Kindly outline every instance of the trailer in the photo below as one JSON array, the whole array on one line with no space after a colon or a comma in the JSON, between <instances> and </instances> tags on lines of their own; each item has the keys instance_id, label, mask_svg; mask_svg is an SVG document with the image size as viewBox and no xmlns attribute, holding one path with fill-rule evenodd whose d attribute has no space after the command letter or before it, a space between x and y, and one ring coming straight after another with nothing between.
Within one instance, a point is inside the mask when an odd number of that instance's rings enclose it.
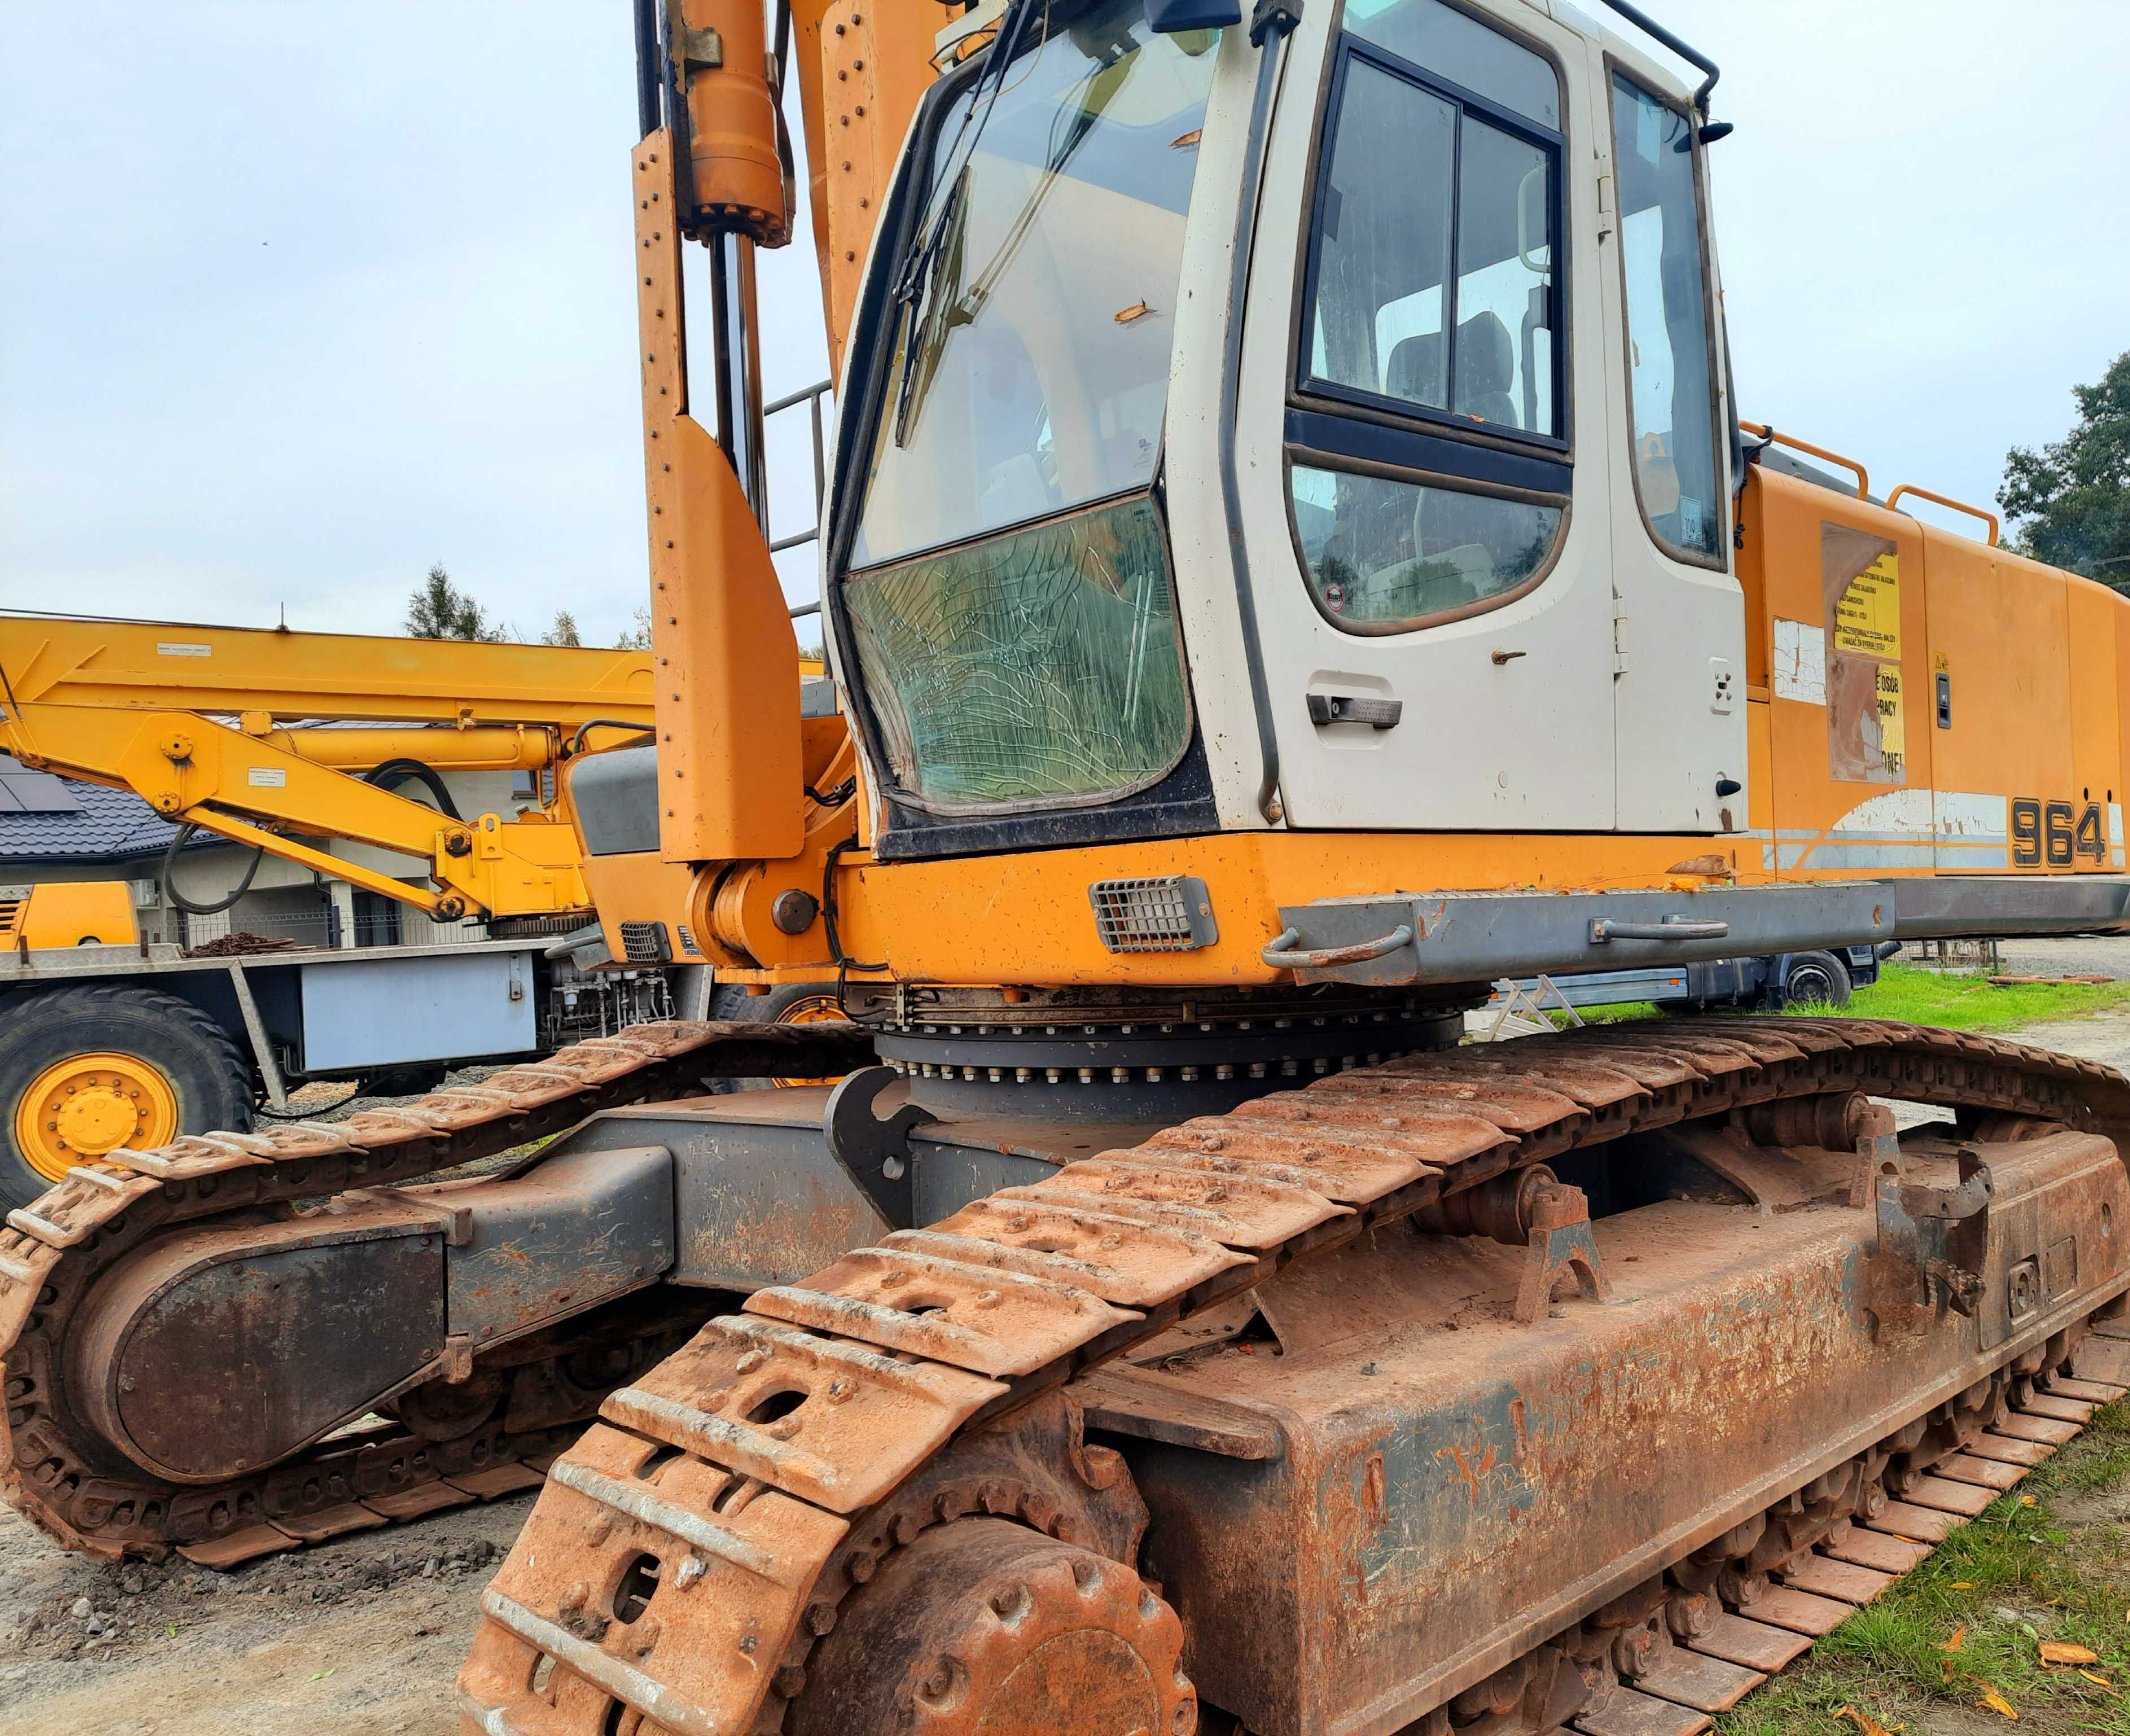
<instances>
[{"instance_id":1,"label":"trailer","mask_svg":"<svg viewBox=\"0 0 2130 1736\"><path fill-rule=\"evenodd\" d=\"M1528 979L1497 989L1488 1010L1522 995L1535 1004L1576 1007L1655 1004L1675 1011L1734 1006L1775 1010L1793 1004L1846 1005L1853 990L1877 982L1882 963L1903 950L1898 941L1813 950L1612 971L1574 973Z\"/></svg>"}]
</instances>

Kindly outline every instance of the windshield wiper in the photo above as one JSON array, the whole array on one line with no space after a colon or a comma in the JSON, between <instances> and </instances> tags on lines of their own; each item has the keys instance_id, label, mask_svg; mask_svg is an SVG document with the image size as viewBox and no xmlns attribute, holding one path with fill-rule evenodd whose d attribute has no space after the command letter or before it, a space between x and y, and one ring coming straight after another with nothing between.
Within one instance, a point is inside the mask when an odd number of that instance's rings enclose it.
<instances>
[{"instance_id":1,"label":"windshield wiper","mask_svg":"<svg viewBox=\"0 0 2130 1736\"><path fill-rule=\"evenodd\" d=\"M1039 5L1047 13L1048 0L1010 0L971 93L970 101L904 258L893 295L903 312L908 338L897 391L896 445L906 446L919 342L942 268L946 237L964 208L969 166L990 115Z\"/></svg>"},{"instance_id":2,"label":"windshield wiper","mask_svg":"<svg viewBox=\"0 0 2130 1736\"><path fill-rule=\"evenodd\" d=\"M907 448L915 417L941 365L945 342L954 327L974 324L1072 158L1092 132L1106 105L1104 101L1072 103L1061 112L1068 120L1063 139L1054 138L1038 182L984 268L972 281L966 279L962 266L967 231L967 188L973 172L972 160L965 160L939 211L928 258L913 257L905 279L912 286L905 300L905 353L898 392L894 436L898 447ZM942 278L960 286L953 307L934 312ZM1094 88L1098 74L1090 74L1086 83ZM937 343L928 336L937 330Z\"/></svg>"},{"instance_id":3,"label":"windshield wiper","mask_svg":"<svg viewBox=\"0 0 2130 1736\"><path fill-rule=\"evenodd\" d=\"M941 323L936 344L931 337L941 279L951 274L958 283L966 229L967 192L971 170L965 164L940 211L938 234L924 256L912 260L917 278L907 296L897 292L904 304L905 350L897 394L894 435L897 447L908 447L914 419L932 379L937 373L954 309L949 308Z\"/></svg>"}]
</instances>

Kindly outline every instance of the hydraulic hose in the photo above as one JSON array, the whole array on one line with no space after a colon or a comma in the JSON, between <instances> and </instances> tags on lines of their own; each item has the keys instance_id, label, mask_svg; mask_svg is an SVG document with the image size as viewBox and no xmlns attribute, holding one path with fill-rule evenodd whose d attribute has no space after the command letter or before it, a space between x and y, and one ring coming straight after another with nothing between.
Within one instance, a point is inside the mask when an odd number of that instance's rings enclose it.
<instances>
[{"instance_id":1,"label":"hydraulic hose","mask_svg":"<svg viewBox=\"0 0 2130 1736\"><path fill-rule=\"evenodd\" d=\"M465 824L442 777L429 765L409 757L399 757L386 761L363 774L363 780L380 788L389 787L410 779L422 783L432 796L440 812L456 823Z\"/></svg>"},{"instance_id":2,"label":"hydraulic hose","mask_svg":"<svg viewBox=\"0 0 2130 1736\"><path fill-rule=\"evenodd\" d=\"M166 903L186 914L198 916L222 914L232 908L248 892L266 853L264 844L256 847L252 860L236 888L222 901L205 904L191 901L177 889L173 870L178 853L201 827L192 823L185 823L175 832L162 858L160 876L160 887Z\"/></svg>"}]
</instances>

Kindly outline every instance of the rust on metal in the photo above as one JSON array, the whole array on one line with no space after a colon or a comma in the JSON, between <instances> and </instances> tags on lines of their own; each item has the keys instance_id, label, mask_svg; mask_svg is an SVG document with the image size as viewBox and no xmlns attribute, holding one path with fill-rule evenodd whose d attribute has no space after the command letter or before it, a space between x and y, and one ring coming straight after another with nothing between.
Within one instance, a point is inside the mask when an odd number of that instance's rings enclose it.
<instances>
[{"instance_id":1,"label":"rust on metal","mask_svg":"<svg viewBox=\"0 0 2130 1736\"><path fill-rule=\"evenodd\" d=\"M1001 1384L953 1367L900 1362L869 1348L834 1342L762 1320L731 1316L717 1319L638 1385L611 1394L602 1409L605 1417L842 1514L870 1505L949 1437L954 1428L1009 1390Z\"/></svg>"},{"instance_id":2,"label":"rust on metal","mask_svg":"<svg viewBox=\"0 0 2130 1736\"><path fill-rule=\"evenodd\" d=\"M747 1310L991 1376L1033 1373L1085 1341L1141 1316L1112 1306L1091 1292L1047 1278L969 1264L905 1248L854 1249L802 1286L771 1286L749 1298Z\"/></svg>"},{"instance_id":3,"label":"rust on metal","mask_svg":"<svg viewBox=\"0 0 2130 1736\"><path fill-rule=\"evenodd\" d=\"M1928 1494L1927 1469L1990 1438L1995 1424L2045 1424L2011 1410L2012 1383L2051 1379L2067 1374L2074 1334L2060 1331L2044 1345L2015 1333L1994 1361L1998 1372L1939 1374L1956 1385L1951 1397L1931 1399L1916 1361L1918 1347L1936 1343L1921 1323L1892 1322L1874 1366L1888 1394L1916 1390L1918 1414L1889 1437L1861 1436L1793 1491L1769 1489L1777 1503L1702 1519L1711 1532L1667 1546L1650 1542L1650 1518L1635 1506L1650 1492L1641 1480L1617 1477L1618 1452L1598 1454L1580 1472L1613 1493L1531 1507L1518 1456L1538 1439L1539 1419L1527 1405L1502 1409L1498 1436L1416 1443L1430 1474L1514 1538L1529 1573L1544 1574L1549 1554L1523 1532L1542 1511L1549 1525L1605 1524L1631 1541L1620 1562L1643 1561L1643 1578L1595 1606L1570 1600L1503 1622L1487 1611L1435 1605L1418 1612L1397 1595L1396 1574L1356 1600L1345 1582L1318 1587L1311 1581L1350 1548L1373 1548L1367 1529L1411 1524L1412 1500L1387 1498L1397 1477L1380 1442L1356 1462L1353 1510L1359 1531L1311 1538L1298 1559L1300 1608L1323 1608L1336 1602L1356 1611L1334 1655L1308 1660L1316 1679L1338 1674L1341 1723L1358 1720L1389 1728L1401 1721L1405 1702L1427 1736L1488 1715L1526 1720L1501 1728L1548 1729L1572 1719L1587 1732L1602 1708L1658 1708L1680 1729L1702 1728L1707 1716L1685 1701L1722 1702L1757 1676L1756 1661L1793 1648L1784 1636L1823 1631L1851 1607L1784 1581L1869 1574L1872 1570L1838 1559L1836 1552L1874 1553L1899 1538L1868 1528L1870 1514L1888 1505L1889 1491ZM1087 1252L1086 1233L1062 1237L1053 1226L1085 1214L1214 1241L1254 1261L1255 1272L1234 1266L1169 1302L1148 1304L1137 1327L1096 1333L1044 1369L1013 1376L1009 1395L981 1407L941 1447L895 1461L905 1489L921 1489L931 1471L1004 1424L986 1419L1015 1417L1063 1374L1157 1337L1178 1319L1215 1301L1231 1305L1244 1282L1263 1283L1292 1260L1297 1277L1325 1258L1401 1245L1361 1233L1430 1208L1495 1176L1601 1140L1788 1099L1870 1091L2102 1130L2130 1124L2130 1092L2118 1078L1993 1042L1957 1039L1901 1027L1852 1028L1828 1022L1802 1022L1795 1033L1746 1020L1667 1028L1661 1037L1639 1033L1633 1042L1600 1033L1545 1041L1541 1066L1550 1084L1452 1058L1411 1057L1383 1067L1350 1071L1287 1098L1336 1109L1340 1142L1361 1142L1367 1116L1468 1118L1492 1128L1461 1130L1472 1156L1432 1165L1403 1142L1383 1146L1439 1172L1395 1183L1385 1170L1386 1192L1342 1202L1277 1172L1301 1168L1289 1159L1289 1139L1308 1124L1290 1108L1254 1118L1248 1104L1211 1128L1172 1129L1149 1147L1076 1163L1039 1186L1003 1190L958 1223L915 1234L983 1240L1001 1219L1033 1225L1035 1208L1052 1215L1053 1229L1016 1244L1036 1253L1079 1260ZM844 1615L825 1614L809 1639L810 1615L786 1648L784 1667L751 1705L757 1728L802 1736L881 1725L894 1707L879 1699L840 1702L815 1669L824 1655L822 1633L929 1631L920 1617L943 1619L952 1593L912 1607L910 1622L842 1629L841 1622L867 1623L869 1586L912 1557L910 1546L933 1525L897 1498L852 1517L852 1538L868 1533L877 1540L823 1574ZM1754 1357L1760 1321L1789 1321L1798 1333L1825 1333L1828 1310L1856 1326L1859 1289L1842 1290L1841 1266L1800 1246L1797 1268L1788 1279L1738 1265L1729 1244L1746 1224L1824 1234L1809 1213L1766 1220L1740 1219L1732 1207L1679 1205L1636 1212L1620 1223L1642 1222L1675 1238L1685 1213L1731 1214L1705 1247L1706 1281L1722 1271L1748 1289L1792 1285L1794 1300L1769 1295L1748 1307L1731 1298L1708 1308L1703 1324L1676 1336L1682 1345L1721 1328L1727 1357ZM1184 1414L1161 1418L1162 1403L1129 1390L1101 1399L1106 1419L1137 1415L1142 1438L1158 1442L1165 1428L1180 1438L1192 1420ZM2021 1152L2021 1161L2041 1164L2070 1189L2097 1185L2085 1148L2038 1140ZM1223 1664L1262 1667L1267 1630L1215 1615ZM1433 1629L1421 1657L1400 1647L1366 1644L1375 1610ZM1444 1558L1472 1560L1470 1542L1411 1538L1399 1532L1401 1573ZM1584 1344L1599 1314L1571 1307L1565 1319L1526 1328L1533 1354L1547 1355L1548 1330ZM958 1697L962 1680L889 1672L911 1694L936 1684L934 1697L979 1713L991 1700ZM1699 1376L1712 1398L1762 1378L1759 1372L1712 1365ZM1458 1355L1481 1357L1498 1381L1504 1347L1477 1333L1459 1337ZM1201 1610L1220 1610L1182 1567L1163 1561L1163 1575ZM2118 1261L2098 1257L2080 1272L2080 1295L2122 1281ZM1804 1405L1792 1420L1801 1438L1827 1446L1826 1424ZM1414 1348L1422 1379L1440 1382L1440 1339ZM884 1435L871 1433L834 1450L838 1458L879 1449ZM1282 1430L1282 1457L1267 1462L1292 1476L1297 1447L1292 1430ZM1636 1340L1631 1316L1624 1314L1609 1333L1626 1354ZM1268 1373L1283 1366L1278 1360L1236 1356L1235 1365ZM1340 1323L1316 1338L1326 1355L1340 1354ZM703 1381L677 1381L676 1403L700 1399ZM1220 1703L1258 1723L1244 1695L1230 1692ZM1710 1411L1689 1393L1669 1402L1699 1418ZM1848 1236L1854 1209L1834 1204L1826 1209ZM2089 1195L2065 1197L2070 1213L2098 1211ZM1271 1319L1282 1288L1277 1279L1260 1291ZM1553 1463L1567 1467L1572 1433L1561 1433ZM714 1457L729 1443L713 1438L690 1445ZM1374 1681L1405 1700L1367 1699ZM1597 1547L1587 1542L1566 1551L1562 1559L1583 1559ZM1209 1661L1196 1649L1185 1663L1195 1677ZM1490 1583L1488 1600L1527 1595ZM1104 1391L1102 1376L1082 1376L1091 1398ZM933 1245L910 1244L908 1252L952 1258ZM1740 1650L1758 1648L1746 1658L1721 1656L1724 1643ZM1614 1389L1626 1399L1640 1389L1625 1379ZM1291 1546L1268 1552L1276 1559L1298 1560ZM1293 1676L1295 1659L1279 1657L1274 1667ZM1718 1625L1718 1617L1735 1617L1748 1631ZM1338 1309L1336 1285L1326 1290L1326 1309ZM1238 1427L1235 1443L1249 1444L1253 1430ZM2071 1318L2056 1306L2042 1324ZM1001 1490L996 1498L1010 1509L1020 1500ZM1253 1576L1252 1596L1262 1595L1262 1576ZM1209 1132L1223 1142L1209 1150L1203 1136ZM849 1672L829 1672L830 1681L851 1680ZM1310 1483L1311 1512L1322 1497ZM1726 1637L1706 1646L1695 1643L1717 1633ZM795 1287L821 1293L818 1280ZM987 1273L1008 1269L974 1260ZM1289 1634L1322 1633L1306 1624ZM1946 1347L1957 1369L1962 1352ZM1294 1721L1276 1712L1265 1723ZM1364 1372L1383 1379L1373 1361ZM1848 1576L1852 1590L1870 1582ZM2121 1193L2119 1165L2112 1186Z\"/></svg>"},{"instance_id":4,"label":"rust on metal","mask_svg":"<svg viewBox=\"0 0 2130 1736\"><path fill-rule=\"evenodd\" d=\"M1263 1247L1288 1241L1347 1210L1304 1186L1244 1175L1182 1170L1118 1157L1101 1157L1067 1165L1053 1176L1029 1188L1002 1190L998 1198L1032 1197L1061 1204L1086 1199L1094 1209L1136 1216L1146 1207L1160 1214L1154 1221L1191 1222L1182 1214L1195 1214L1211 1233L1238 1247Z\"/></svg>"},{"instance_id":5,"label":"rust on metal","mask_svg":"<svg viewBox=\"0 0 2130 1736\"><path fill-rule=\"evenodd\" d=\"M822 1655L837 1631L886 1633L870 1593L926 1539L945 1559L985 1517L1090 1554L1096 1581L1137 1562L1152 1476L1082 1437L1072 1380L1250 1287L1301 1328L1283 1357L1227 1356L1249 1378L1227 1416L1238 1443L1252 1439L1250 1395L1353 1361L1373 1386L1330 1380L1351 1435L1313 1434L1290 1392L1275 1455L1251 1462L1311 1503L1307 1546L1256 1554L1292 1562L1298 1607L1348 1610L1341 1631L1291 1625L1321 1655L1280 1658L1263 1620L1220 1623L1218 1588L1190 1559L1159 1562L1163 1581L1218 1638L1174 1664L1154 1715L1185 1713L1192 1688L1254 1667L1383 1729L1416 1719L1426 1736L1489 1715L1541 1728L1641 1707L1706 1716L1656 1690L1708 1700L1751 1664L1698 1646L1724 1616L1795 1634L1849 1607L1802 1584L1869 1586L1895 1535L1870 1523L1895 1499L1927 1510L1939 1466L2079 1426L2034 1411L2089 1402L2056 1390L2060 1379L2107 1377L2074 1329L2123 1280L2115 1253L2080 1251L2074 1291L2037 1290L2032 1316L1982 1352L1916 1309L1860 1338L1864 1281L1827 1249L1853 1243L1851 1207L1750 1219L1731 1207L1675 1199L1610 1220L1606 1255L1650 1235L1636 1289L1664 1274L1692 1320L1665 1341L1697 1349L1676 1391L1650 1385L1639 1300L1512 1326L1517 1253L1390 1228L1499 1177L1607 1141L1788 1100L1862 1091L2113 1135L2130 1129L2130 1087L2116 1075L1994 1040L1839 1022L1740 1020L1546 1038L1530 1073L1453 1055L1351 1070L1288 1097L1337 1117L1232 1114L1233 1147L1142 1149L1081 1161L936 1235L1101 1267L1120 1221L1187 1247L1206 1276L1169 1297L1084 1312L1044 1366L993 1381L906 1348L892 1356L829 1333L744 1316L723 1319L650 1371L624 1375L605 1404L607 1449L570 1453L487 1602L461 1704L488 1729L599 1733L628 1715L674 1729L826 1733L881 1727L900 1692L979 1720L1034 1653L1001 1650L992 1674L910 1671L876 1682L891 1705L838 1705ZM525 1469L553 1448L490 1416L571 1414L472 1374L423 1400L435 1438L400 1433L192 1490L79 1476L82 1422L49 1371L89 1290L149 1238L211 1219L399 1180L718 1071L829 1072L704 1026L598 1043L354 1129L275 1128L261 1149L180 1142L172 1152L232 1166L174 1181L127 1170L38 1202L0 1244L0 1320L9 1320L8 1493L68 1542L103 1552L295 1535L434 1482ZM1623 1450L1594 1455L1537 1401L1545 1380L1601 1381L1622 1441L1660 1457L1686 1417L1699 1447L1725 1413L1718 1396L1761 1384L1769 1323L1804 1347L1841 1347L1853 1371L1817 1385L1775 1419L1793 1438L1733 1451L1741 1463L1810 1462L1804 1481L1698 1492L1617 1473ZM1993 1172L2053 1176L2066 1223L2123 1206L2120 1164L2080 1132L1993 1150ZM1388 1428L1463 1369L1495 1393L1467 1435L1402 1439ZM1158 1670L1173 1611L1144 1586L1133 1608L1088 1629ZM1489 1261L1506 1287L1494 1326L1411 1307ZM1472 1608L1421 1596L1429 1562L1494 1562ZM1289 1178L1297 1137L1340 1152L1342 1199ZM1187 1405L1166 1389L1105 1402L1154 1429L1191 1427ZM1091 1298L1103 1290L974 1258L982 1290L1012 1277ZM1373 1309L1354 1281L1368 1260L1406 1262ZM1602 1582L1564 1588L1544 1578L1562 1560L1602 1562ZM1867 1418L1913 1413L1830 1439L1829 1395ZM1379 1317L1399 1331L1359 1367L1356 1335ZM773 1500L791 1526L750 1535L747 1514ZM1744 1228L1792 1264L1736 1258ZM1403 1121L1367 1152L1367 1116ZM1220 1704L1250 1716L1246 1693L1223 1681ZM1086 1657L1067 1652L1061 1681L1086 1679ZM1648 1504L1697 1499L1705 1506L1664 1517ZM889 1252L955 1261L935 1245Z\"/></svg>"},{"instance_id":6,"label":"rust on metal","mask_svg":"<svg viewBox=\"0 0 2130 1736\"><path fill-rule=\"evenodd\" d=\"M0 1347L10 1399L0 1419L0 1493L63 1546L107 1559L182 1548L213 1556L241 1537L246 1553L299 1543L289 1525L359 1497L389 1496L557 1452L611 1385L627 1380L685 1339L702 1310L647 1299L635 1320L547 1330L506 1347L490 1405L442 1424L444 1408L429 1403L425 1423L346 1443L332 1435L269 1469L230 1466L220 1480L187 1484L149 1472L111 1475L112 1447L81 1402L96 1384L59 1380L89 1326L84 1309L107 1275L122 1273L146 1244L171 1234L287 1214L300 1201L404 1181L564 1130L597 1108L695 1094L716 1076L843 1072L871 1056L871 1038L857 1026L671 1022L567 1048L542 1062L504 1070L480 1086L440 1090L394 1114L371 1113L336 1123L279 1123L256 1133L189 1135L150 1152L113 1152L95 1166L96 1179L69 1178L12 1215L0 1235ZM261 1350L279 1372L289 1365L291 1343L330 1349L314 1333L298 1333ZM591 1357L607 1370L600 1386L575 1388L565 1364ZM286 1450L304 1433L277 1423L263 1438ZM211 1474L212 1462L194 1458L193 1474Z\"/></svg>"},{"instance_id":7,"label":"rust on metal","mask_svg":"<svg viewBox=\"0 0 2130 1736\"><path fill-rule=\"evenodd\" d=\"M1556 1183L1536 1189L1529 1199L1526 1216L1528 1249L1514 1314L1520 1323L1531 1323L1551 1303L1556 1280L1572 1276L1585 1297L1594 1301L1607 1301L1612 1294L1592 1233L1588 1200L1582 1190Z\"/></svg>"},{"instance_id":8,"label":"rust on metal","mask_svg":"<svg viewBox=\"0 0 2130 1736\"><path fill-rule=\"evenodd\" d=\"M1144 1307L1166 1301L1221 1272L1252 1263L1249 1257L1198 1232L1039 1199L994 1196L972 1202L924 1233L964 1238L995 1246L1005 1253L1032 1253L1070 1259L1102 1275L1098 1283L1087 1285L1120 1306Z\"/></svg>"}]
</instances>

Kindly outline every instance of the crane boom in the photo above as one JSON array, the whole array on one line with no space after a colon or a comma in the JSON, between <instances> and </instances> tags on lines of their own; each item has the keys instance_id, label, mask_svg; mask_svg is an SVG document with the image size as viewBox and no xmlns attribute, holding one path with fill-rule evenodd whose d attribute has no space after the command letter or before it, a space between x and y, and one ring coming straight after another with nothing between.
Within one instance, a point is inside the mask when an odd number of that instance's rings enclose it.
<instances>
[{"instance_id":1,"label":"crane boom","mask_svg":"<svg viewBox=\"0 0 2130 1736\"><path fill-rule=\"evenodd\" d=\"M0 657L9 697L18 703L263 714L278 722L528 723L568 730L607 718L647 727L650 723L649 661L641 651L355 635L0 613Z\"/></svg>"},{"instance_id":2,"label":"crane boom","mask_svg":"<svg viewBox=\"0 0 2130 1736\"><path fill-rule=\"evenodd\" d=\"M135 792L165 818L204 829L444 918L559 914L590 906L559 769L594 739L638 739L652 726L649 656L640 651L289 632L181 624L0 616L0 670L6 699L0 745L26 765ZM429 771L516 769L558 772L554 794L510 820L490 813L462 821L361 775L394 766ZM327 851L323 841L359 842L415 859L436 884L432 891Z\"/></svg>"}]
</instances>

